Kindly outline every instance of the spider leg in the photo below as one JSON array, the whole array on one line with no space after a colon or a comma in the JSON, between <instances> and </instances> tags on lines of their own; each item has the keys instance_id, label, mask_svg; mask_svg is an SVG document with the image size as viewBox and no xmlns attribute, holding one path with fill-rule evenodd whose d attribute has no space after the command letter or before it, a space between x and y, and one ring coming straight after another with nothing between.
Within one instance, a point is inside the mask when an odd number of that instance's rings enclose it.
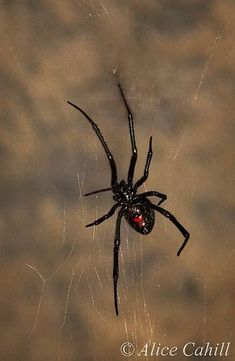
<instances>
[{"instance_id":1,"label":"spider leg","mask_svg":"<svg viewBox=\"0 0 235 361\"><path fill-rule=\"evenodd\" d=\"M138 196L142 196L147 197L152 196L156 196L160 198L162 199L158 202L157 206L158 204L158 206L162 203L167 199L167 196L166 195L156 191L149 191L147 192L146 192L138 194Z\"/></svg>"},{"instance_id":2,"label":"spider leg","mask_svg":"<svg viewBox=\"0 0 235 361\"><path fill-rule=\"evenodd\" d=\"M112 188L108 187L110 188L106 188L94 191L90 192L85 194L84 196L88 196L94 194L103 192L112 190Z\"/></svg>"},{"instance_id":3,"label":"spider leg","mask_svg":"<svg viewBox=\"0 0 235 361\"><path fill-rule=\"evenodd\" d=\"M109 149L107 144L100 130L97 125L90 117L86 112L76 105L72 103L69 101L67 101L68 104L72 106L83 114L90 123L92 126L102 145L104 149L110 164L111 172L111 185L114 189L117 183L117 173L116 164L114 160L113 156Z\"/></svg>"},{"instance_id":4,"label":"spider leg","mask_svg":"<svg viewBox=\"0 0 235 361\"><path fill-rule=\"evenodd\" d=\"M144 175L136 182L134 186L135 190L141 186L147 179L149 174L149 169L152 157L153 152L152 149L152 137L151 135L149 142L149 149L147 155L144 171Z\"/></svg>"},{"instance_id":5,"label":"spider leg","mask_svg":"<svg viewBox=\"0 0 235 361\"><path fill-rule=\"evenodd\" d=\"M131 143L132 151L132 155L129 167L128 174L128 184L131 185L132 185L135 168L136 163L137 159L137 149L135 139L134 122L132 113L126 99L122 88L120 84L121 83L118 84L120 91L121 95L126 108L128 114L129 128Z\"/></svg>"},{"instance_id":6,"label":"spider leg","mask_svg":"<svg viewBox=\"0 0 235 361\"><path fill-rule=\"evenodd\" d=\"M113 258L113 275L114 295L114 302L116 315L118 316L118 303L117 286L119 275L119 263L118 256L119 258L120 238L120 232L121 220L124 212L123 208L121 208L118 214L116 224L115 237L114 241Z\"/></svg>"},{"instance_id":7,"label":"spider leg","mask_svg":"<svg viewBox=\"0 0 235 361\"><path fill-rule=\"evenodd\" d=\"M95 225L98 225L104 221L109 218L115 213L116 209L120 206L119 203L116 203L110 210L109 212L100 218L89 224L84 227L88 227L93 226Z\"/></svg>"},{"instance_id":8,"label":"spider leg","mask_svg":"<svg viewBox=\"0 0 235 361\"><path fill-rule=\"evenodd\" d=\"M151 203L151 207L162 214L163 215L167 218L171 219L170 220L178 229L183 235L185 237L184 241L182 245L179 249L177 253L177 255L178 257L186 245L190 236L189 232L184 228L174 216L173 214L172 214L168 211L158 206Z\"/></svg>"}]
</instances>

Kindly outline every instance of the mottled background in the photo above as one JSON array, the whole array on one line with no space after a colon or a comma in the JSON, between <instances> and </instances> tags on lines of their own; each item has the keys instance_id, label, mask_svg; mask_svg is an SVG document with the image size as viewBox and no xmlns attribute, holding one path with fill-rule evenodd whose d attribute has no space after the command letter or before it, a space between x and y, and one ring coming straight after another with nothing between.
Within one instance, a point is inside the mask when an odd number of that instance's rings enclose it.
<instances>
[{"instance_id":1,"label":"mottled background","mask_svg":"<svg viewBox=\"0 0 235 361\"><path fill-rule=\"evenodd\" d=\"M139 349L148 341L180 347L190 340L198 344L234 341L234 220L235 210L233 182L234 168L235 12L235 1L197 0L119 0L2 0L0 16L1 134L1 207L0 231L1 237L0 360L68 361L115 360L125 359L120 353L120 343L129 340ZM136 178L142 175L150 134L153 138L154 154L150 176L143 189L161 191L169 196L164 206L176 215L192 235L190 241L179 259L176 254L183 237L172 224L159 214L152 234L142 237L123 223L119 281L120 313L119 319L114 314L112 279L112 256L115 216L95 229L83 227L106 212L113 203L110 192L85 198L80 195L95 189L110 186L110 169L102 147L85 118L65 103L69 99L85 109L99 124L116 159L120 179L126 176L130 157L130 147L127 118L113 72L117 68L136 121L136 135L139 151ZM229 359L235 357L233 343ZM181 355L165 359L183 360ZM129 360L141 359L134 354Z\"/></svg>"}]
</instances>

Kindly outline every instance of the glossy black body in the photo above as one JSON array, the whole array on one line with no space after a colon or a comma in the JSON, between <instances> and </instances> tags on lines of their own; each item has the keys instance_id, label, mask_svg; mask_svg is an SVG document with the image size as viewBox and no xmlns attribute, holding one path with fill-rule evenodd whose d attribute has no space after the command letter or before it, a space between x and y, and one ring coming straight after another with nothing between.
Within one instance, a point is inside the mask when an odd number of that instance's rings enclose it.
<instances>
[{"instance_id":1,"label":"glossy black body","mask_svg":"<svg viewBox=\"0 0 235 361\"><path fill-rule=\"evenodd\" d=\"M144 235L148 234L152 231L155 221L155 213L151 207L151 203L147 200L145 196L141 197L138 195L136 195L136 190L131 186L127 184L125 180L122 180L116 187L115 194L113 197L114 201L123 206L124 216L128 223L133 228L138 232Z\"/></svg>"},{"instance_id":2,"label":"glossy black body","mask_svg":"<svg viewBox=\"0 0 235 361\"><path fill-rule=\"evenodd\" d=\"M149 203L145 200L141 201L142 200L136 200L138 201L132 203L127 209L124 215L127 221L131 227L135 229L138 233L145 235L149 234L152 230L154 226L155 222L155 213L153 209L151 208Z\"/></svg>"},{"instance_id":3,"label":"glossy black body","mask_svg":"<svg viewBox=\"0 0 235 361\"><path fill-rule=\"evenodd\" d=\"M126 180L117 181L117 169L115 161L103 136L97 125L86 112L76 105L68 101L68 103L82 113L90 123L101 143L104 149L110 165L111 173L111 187L102 189L88 193L84 196L86 196L112 190L115 203L108 213L86 226L86 227L95 226L101 223L112 216L120 206L116 222L113 253L113 273L114 295L114 302L116 314L118 316L117 288L117 284L119 276L119 258L118 258L121 239L120 237L121 221L123 216L134 230L144 235L149 234L153 229L155 222L155 210L167 218L171 220L174 224L184 236L184 241L177 253L178 257L186 244L190 236L188 232L170 212L160 207L160 204L166 200L166 195L156 191L150 191L138 194L136 190L148 179L149 169L152 157L152 137L150 137L148 151L143 176L135 183L133 182L135 167L137 159L137 149L135 139L134 125L133 116L125 97L120 84L118 84L121 96L127 110L132 153L128 173ZM160 198L156 206L147 197L154 196Z\"/></svg>"}]
</instances>

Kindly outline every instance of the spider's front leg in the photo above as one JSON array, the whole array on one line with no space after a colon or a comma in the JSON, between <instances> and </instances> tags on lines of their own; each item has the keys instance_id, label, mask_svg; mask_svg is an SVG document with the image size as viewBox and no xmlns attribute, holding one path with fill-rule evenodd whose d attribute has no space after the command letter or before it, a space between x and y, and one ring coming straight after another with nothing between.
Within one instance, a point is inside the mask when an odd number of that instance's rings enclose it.
<instances>
[{"instance_id":1,"label":"spider's front leg","mask_svg":"<svg viewBox=\"0 0 235 361\"><path fill-rule=\"evenodd\" d=\"M151 135L149 142L149 147L148 151L145 165L144 172L143 176L135 183L134 188L136 190L147 180L149 173L149 169L153 153L152 148L152 137Z\"/></svg>"},{"instance_id":2,"label":"spider's front leg","mask_svg":"<svg viewBox=\"0 0 235 361\"><path fill-rule=\"evenodd\" d=\"M168 211L158 206L151 203L151 207L160 213L167 218L174 224L183 235L185 238L183 243L177 253L177 255L178 257L186 245L189 239L190 235L189 233L181 224L175 217L175 216Z\"/></svg>"},{"instance_id":3,"label":"spider's front leg","mask_svg":"<svg viewBox=\"0 0 235 361\"><path fill-rule=\"evenodd\" d=\"M110 151L108 146L99 128L95 122L93 120L83 109L69 101L66 102L73 107L85 116L85 117L89 122L94 130L102 145L108 159L110 165L111 173L111 185L112 189L116 187L117 183L117 172L116 163L111 152Z\"/></svg>"},{"instance_id":4,"label":"spider's front leg","mask_svg":"<svg viewBox=\"0 0 235 361\"><path fill-rule=\"evenodd\" d=\"M135 168L136 163L137 159L137 148L135 138L134 122L133 115L131 111L127 101L124 94L123 90L120 84L121 83L118 84L121 95L127 111L128 117L129 126L129 130L131 142L132 154L128 172L128 184L131 185L132 185Z\"/></svg>"},{"instance_id":5,"label":"spider's front leg","mask_svg":"<svg viewBox=\"0 0 235 361\"><path fill-rule=\"evenodd\" d=\"M124 210L125 209L121 208L118 214L116 224L115 237L114 241L113 258L113 274L114 294L114 302L116 315L118 316L118 303L117 286L119 275L119 256L120 240L120 236L121 220L124 213Z\"/></svg>"}]
</instances>

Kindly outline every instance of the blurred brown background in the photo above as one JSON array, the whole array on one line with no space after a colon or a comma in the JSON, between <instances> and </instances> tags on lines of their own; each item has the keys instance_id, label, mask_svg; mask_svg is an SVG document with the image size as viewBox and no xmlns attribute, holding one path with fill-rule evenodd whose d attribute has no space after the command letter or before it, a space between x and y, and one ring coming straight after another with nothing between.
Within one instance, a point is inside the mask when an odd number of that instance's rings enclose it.
<instances>
[{"instance_id":1,"label":"blurred brown background","mask_svg":"<svg viewBox=\"0 0 235 361\"><path fill-rule=\"evenodd\" d=\"M1 42L1 215L1 235L0 360L67 360L125 360L120 351L121 342L130 341L139 349L148 341L181 348L189 340L201 344L234 341L234 220L235 210L233 182L234 178L234 159L235 1L173 0L124 1L104 0L40 0L10 1L2 0L0 20ZM151 235L142 237L123 223L119 281L120 317L115 316L113 302L112 269L112 252L116 215L95 229L83 227L109 210L113 202L110 192L84 199L81 194L110 185L110 169L102 147L85 118L66 104L66 99L75 102L88 112L100 126L116 159L120 179L126 177L130 156L130 144L126 114L112 71L118 67L123 87L135 117L139 156L136 172L136 179L142 174L150 135L153 136L154 155L149 179L143 189L160 191L169 195L164 207L174 213L192 235L180 258L175 257L183 238L176 228L159 214ZM233 343L228 357L209 358L224 360L235 358ZM141 359L134 354L129 360ZM183 355L172 358L182 361Z\"/></svg>"}]
</instances>

